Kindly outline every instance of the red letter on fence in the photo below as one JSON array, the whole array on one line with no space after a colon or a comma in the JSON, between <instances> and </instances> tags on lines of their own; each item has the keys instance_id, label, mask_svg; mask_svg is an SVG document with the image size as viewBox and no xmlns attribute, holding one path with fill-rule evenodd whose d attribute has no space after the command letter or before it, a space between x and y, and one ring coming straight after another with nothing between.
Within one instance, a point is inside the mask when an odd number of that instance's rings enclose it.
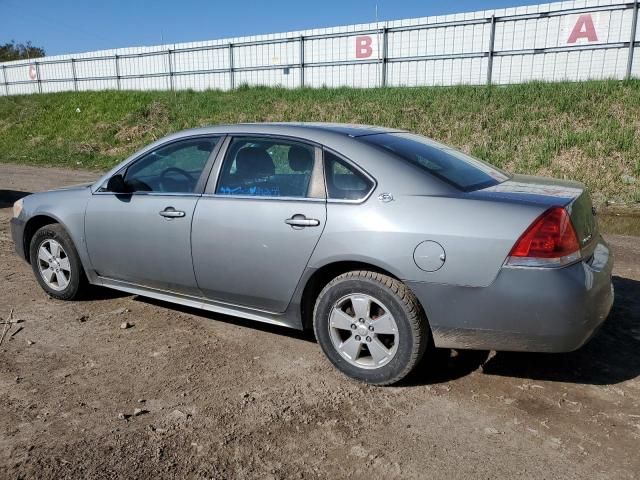
<instances>
[{"instance_id":1,"label":"red letter on fence","mask_svg":"<svg viewBox=\"0 0 640 480\"><path fill-rule=\"evenodd\" d=\"M585 38L590 42L598 41L596 30L593 22L591 14L585 14L580 16L577 20L575 25L567 41L568 44L575 43L578 39Z\"/></svg>"},{"instance_id":2,"label":"red letter on fence","mask_svg":"<svg viewBox=\"0 0 640 480\"><path fill-rule=\"evenodd\" d=\"M372 45L372 38L369 36L359 36L355 38L356 44L356 58L368 58L373 54Z\"/></svg>"}]
</instances>

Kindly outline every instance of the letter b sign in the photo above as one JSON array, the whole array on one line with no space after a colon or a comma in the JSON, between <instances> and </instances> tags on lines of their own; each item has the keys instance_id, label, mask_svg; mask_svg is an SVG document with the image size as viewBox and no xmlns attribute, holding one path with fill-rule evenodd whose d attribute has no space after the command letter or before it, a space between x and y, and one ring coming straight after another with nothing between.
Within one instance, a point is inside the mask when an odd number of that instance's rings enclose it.
<instances>
[{"instance_id":1,"label":"letter b sign","mask_svg":"<svg viewBox=\"0 0 640 480\"><path fill-rule=\"evenodd\" d=\"M356 46L356 58L361 59L370 58L373 52L372 41L372 36L359 36L355 38Z\"/></svg>"}]
</instances>

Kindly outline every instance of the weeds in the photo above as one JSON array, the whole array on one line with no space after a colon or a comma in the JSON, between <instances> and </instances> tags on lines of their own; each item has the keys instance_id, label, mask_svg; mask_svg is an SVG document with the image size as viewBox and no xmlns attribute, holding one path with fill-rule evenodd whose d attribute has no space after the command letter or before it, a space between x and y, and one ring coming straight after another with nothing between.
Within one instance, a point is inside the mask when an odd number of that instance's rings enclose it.
<instances>
[{"instance_id":1,"label":"weeds","mask_svg":"<svg viewBox=\"0 0 640 480\"><path fill-rule=\"evenodd\" d=\"M0 98L0 161L6 162L106 169L151 141L180 129L223 123L275 121L316 121L373 124L410 130L449 144L513 172L546 175L579 180L590 186L598 202L606 200L637 202L640 196L640 80L627 82L533 83L503 87L484 87L352 89L289 89L244 86L233 92L208 91L152 92L74 92Z\"/></svg>"}]
</instances>

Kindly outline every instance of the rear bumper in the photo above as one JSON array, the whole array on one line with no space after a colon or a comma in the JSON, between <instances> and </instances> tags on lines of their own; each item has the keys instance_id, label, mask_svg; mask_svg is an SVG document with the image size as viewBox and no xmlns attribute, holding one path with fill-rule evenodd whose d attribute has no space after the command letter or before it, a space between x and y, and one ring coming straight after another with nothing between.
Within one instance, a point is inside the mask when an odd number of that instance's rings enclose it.
<instances>
[{"instance_id":1,"label":"rear bumper","mask_svg":"<svg viewBox=\"0 0 640 480\"><path fill-rule=\"evenodd\" d=\"M14 245L16 252L20 257L26 261L24 245L24 234L25 222L18 218L12 218L10 222L11 235Z\"/></svg>"},{"instance_id":2,"label":"rear bumper","mask_svg":"<svg viewBox=\"0 0 640 480\"><path fill-rule=\"evenodd\" d=\"M536 268L502 268L495 281L489 287L479 288L442 285L414 282L408 284L421 302L428 316L435 343L437 347L479 349L509 351L564 352L575 350L587 342L607 317L613 303L614 295L611 279L613 257L605 241L601 238L591 259L565 267L552 269Z\"/></svg>"}]
</instances>

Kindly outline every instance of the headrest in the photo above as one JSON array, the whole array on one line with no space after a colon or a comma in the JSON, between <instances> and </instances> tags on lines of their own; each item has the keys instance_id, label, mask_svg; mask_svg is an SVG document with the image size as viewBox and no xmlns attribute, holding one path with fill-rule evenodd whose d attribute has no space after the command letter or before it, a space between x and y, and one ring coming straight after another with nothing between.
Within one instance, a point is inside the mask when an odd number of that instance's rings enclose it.
<instances>
[{"instance_id":1,"label":"headrest","mask_svg":"<svg viewBox=\"0 0 640 480\"><path fill-rule=\"evenodd\" d=\"M288 154L288 159L290 168L295 171L300 172L305 172L311 170L313 166L313 159L312 154L309 149L301 146L294 145L290 147Z\"/></svg>"},{"instance_id":2,"label":"headrest","mask_svg":"<svg viewBox=\"0 0 640 480\"><path fill-rule=\"evenodd\" d=\"M275 171L275 166L271 157L264 149L256 147L247 147L240 150L236 157L236 171L239 176L243 178L256 178L274 175Z\"/></svg>"}]
</instances>

